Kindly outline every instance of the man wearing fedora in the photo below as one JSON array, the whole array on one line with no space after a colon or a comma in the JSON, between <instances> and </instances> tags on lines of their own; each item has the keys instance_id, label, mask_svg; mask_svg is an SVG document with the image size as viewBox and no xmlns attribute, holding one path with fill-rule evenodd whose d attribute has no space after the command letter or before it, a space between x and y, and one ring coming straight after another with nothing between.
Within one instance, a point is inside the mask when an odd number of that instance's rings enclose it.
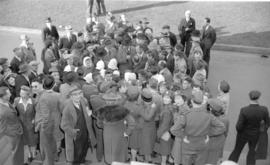
<instances>
[{"instance_id":1,"label":"man wearing fedora","mask_svg":"<svg viewBox=\"0 0 270 165\"><path fill-rule=\"evenodd\" d=\"M210 50L211 48L214 44L216 40L216 32L215 30L210 24L211 21L210 18L206 17L205 20L205 24L202 29L201 44L201 45L203 52L203 59L209 66L210 58Z\"/></svg>"},{"instance_id":2,"label":"man wearing fedora","mask_svg":"<svg viewBox=\"0 0 270 165\"><path fill-rule=\"evenodd\" d=\"M59 39L59 36L56 26L52 25L52 21L50 17L46 18L45 22L46 26L42 29L42 39L44 43L47 39L54 39L52 40L57 42L55 43L57 43Z\"/></svg>"},{"instance_id":3,"label":"man wearing fedora","mask_svg":"<svg viewBox=\"0 0 270 165\"><path fill-rule=\"evenodd\" d=\"M15 79L15 85L16 97L19 97L20 96L20 92L21 86L25 85L26 86L30 87L31 83L29 78L30 72L31 74L31 69L29 65L27 64L24 64L20 65L18 74Z\"/></svg>"},{"instance_id":4,"label":"man wearing fedora","mask_svg":"<svg viewBox=\"0 0 270 165\"><path fill-rule=\"evenodd\" d=\"M195 19L191 17L191 11L189 10L188 9L185 13L185 18L182 19L179 26L178 27L179 34L181 41L182 46L183 44L183 49L182 51L186 50L185 51L187 56L190 53L187 51L188 45L189 47L189 42L192 31L194 31L196 27L195 26Z\"/></svg>"},{"instance_id":5,"label":"man wearing fedora","mask_svg":"<svg viewBox=\"0 0 270 165\"><path fill-rule=\"evenodd\" d=\"M8 88L9 87L0 87L0 110L1 108L0 115L0 149L1 147L0 154L0 164L3 165L22 165L24 161L23 138L22 140L23 129L21 123L18 118L16 110L13 107L9 102L11 94Z\"/></svg>"},{"instance_id":6,"label":"man wearing fedora","mask_svg":"<svg viewBox=\"0 0 270 165\"><path fill-rule=\"evenodd\" d=\"M20 47L24 55L24 61L27 63L32 62L30 61L36 60L36 53L32 42L30 42L30 38L25 34L23 34L20 36L21 42L21 43L19 47Z\"/></svg>"},{"instance_id":7,"label":"man wearing fedora","mask_svg":"<svg viewBox=\"0 0 270 165\"><path fill-rule=\"evenodd\" d=\"M10 68L14 74L15 73L18 74L19 70L19 66L24 63L23 58L23 53L20 48L16 47L18 48L14 48L13 50L14 56L11 61L10 64Z\"/></svg>"},{"instance_id":8,"label":"man wearing fedora","mask_svg":"<svg viewBox=\"0 0 270 165\"><path fill-rule=\"evenodd\" d=\"M55 84L54 78L51 76L46 76L43 81L43 86L44 90L40 97L36 107L35 126L36 124L35 131L40 131L40 146L41 158L43 162L43 165L54 165L54 161L58 159L57 155L57 151L58 153L60 148L60 143L64 136L60 129L61 114L60 109L60 94L53 91L53 88Z\"/></svg>"},{"instance_id":9,"label":"man wearing fedora","mask_svg":"<svg viewBox=\"0 0 270 165\"><path fill-rule=\"evenodd\" d=\"M66 48L66 49L70 50L71 49L73 44L77 41L77 39L76 35L72 33L72 28L69 24L68 26L65 26L65 30L66 32L65 36L61 37L59 43L59 50L62 49Z\"/></svg>"},{"instance_id":10,"label":"man wearing fedora","mask_svg":"<svg viewBox=\"0 0 270 165\"><path fill-rule=\"evenodd\" d=\"M247 155L246 162L247 165L255 165L256 163L255 157L256 153L255 151L258 141L261 127L263 127L267 130L269 126L269 115L268 108L259 104L259 101L261 94L260 92L256 90L252 90L249 94L250 104L248 106L241 108L238 120L236 126L237 134L235 146L233 151L229 157L229 160L231 160L235 162L238 162L239 156L247 142L249 146L249 150ZM263 125L261 124L264 123Z\"/></svg>"}]
</instances>

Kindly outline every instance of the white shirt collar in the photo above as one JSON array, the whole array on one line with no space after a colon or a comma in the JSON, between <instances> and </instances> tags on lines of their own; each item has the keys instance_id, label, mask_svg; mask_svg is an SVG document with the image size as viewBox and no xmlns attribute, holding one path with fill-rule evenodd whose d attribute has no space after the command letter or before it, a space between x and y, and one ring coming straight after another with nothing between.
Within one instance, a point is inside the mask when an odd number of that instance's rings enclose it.
<instances>
[{"instance_id":1,"label":"white shirt collar","mask_svg":"<svg viewBox=\"0 0 270 165\"><path fill-rule=\"evenodd\" d=\"M32 100L30 98L28 99L26 104L32 104ZM22 103L23 105L23 101L22 98L20 98L19 103Z\"/></svg>"}]
</instances>

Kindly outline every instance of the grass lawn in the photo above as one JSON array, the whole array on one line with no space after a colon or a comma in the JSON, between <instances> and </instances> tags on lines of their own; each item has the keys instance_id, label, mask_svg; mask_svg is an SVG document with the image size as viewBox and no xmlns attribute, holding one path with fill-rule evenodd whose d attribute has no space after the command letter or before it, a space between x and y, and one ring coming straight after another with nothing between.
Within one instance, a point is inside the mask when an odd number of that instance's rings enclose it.
<instances>
[{"instance_id":1,"label":"grass lawn","mask_svg":"<svg viewBox=\"0 0 270 165\"><path fill-rule=\"evenodd\" d=\"M165 24L170 24L172 31L177 32L177 27L181 19L184 15L185 10L190 9L194 18L196 19L196 26L199 30L202 26L204 17L209 16L212 20L212 25L216 28L218 35L217 43L230 44L264 47L270 48L270 2L210 2L160 1L142 1L120 0L105 0L108 11L111 11L116 14L125 13L130 21L135 22L146 16L151 21L151 25L155 30L155 34L159 33L160 28ZM71 24L75 30L82 30L85 22L86 10L86 0L4 0L0 0L0 25L33 28L42 28L44 24L44 18L50 16L56 25L64 25Z\"/></svg>"}]
</instances>

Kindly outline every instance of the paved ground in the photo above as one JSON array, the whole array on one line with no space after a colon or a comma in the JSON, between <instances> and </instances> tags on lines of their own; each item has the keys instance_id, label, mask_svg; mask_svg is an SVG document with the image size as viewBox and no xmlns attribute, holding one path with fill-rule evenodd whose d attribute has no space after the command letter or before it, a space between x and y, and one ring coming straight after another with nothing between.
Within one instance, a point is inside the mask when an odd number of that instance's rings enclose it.
<instances>
[{"instance_id":1,"label":"paved ground","mask_svg":"<svg viewBox=\"0 0 270 165\"><path fill-rule=\"evenodd\" d=\"M160 28L165 24L171 25L173 31L177 32L177 26L181 18L184 14L184 11L188 9L192 10L194 18L196 18L196 26L200 29L203 23L203 18L207 16L211 17L212 23L217 30L218 34L217 42L220 43L264 47L270 48L270 18L270 2L193 2L161 1L163 0L152 2L148 1L120 0L105 0L108 10L116 14L125 13L130 21L135 22L144 17L148 17L151 22L151 26L155 28L155 33L158 33ZM81 30L85 22L86 2L87 0L37 0L0 0L0 25L34 28L41 28L43 25L45 17L51 16L56 25L69 24L73 25L76 30Z\"/></svg>"},{"instance_id":2,"label":"paved ground","mask_svg":"<svg viewBox=\"0 0 270 165\"><path fill-rule=\"evenodd\" d=\"M262 95L261 104L268 106L270 109L270 89L269 87L270 77L268 76L270 72L270 59L261 58L259 55L238 53L232 52L212 51L211 62L210 67L209 86L213 94L216 95L217 91L217 85L219 81L223 80L227 80L231 85L231 102L229 114L230 124L230 128L229 135L226 142L225 149L225 157L226 159L234 146L236 132L235 129L235 124L241 107L248 104L248 92L253 89L257 89L262 91ZM6 57L10 59L12 58L12 49L19 45L19 33L10 33L0 31L0 43L1 57ZM34 42L36 50L38 56L38 60L40 60L40 57L42 45L39 35L29 34L30 38ZM269 147L269 156L268 160L264 161L258 161L258 165L269 165L270 161L270 144ZM90 160L94 160L92 155ZM244 158L242 156L242 163Z\"/></svg>"}]
</instances>

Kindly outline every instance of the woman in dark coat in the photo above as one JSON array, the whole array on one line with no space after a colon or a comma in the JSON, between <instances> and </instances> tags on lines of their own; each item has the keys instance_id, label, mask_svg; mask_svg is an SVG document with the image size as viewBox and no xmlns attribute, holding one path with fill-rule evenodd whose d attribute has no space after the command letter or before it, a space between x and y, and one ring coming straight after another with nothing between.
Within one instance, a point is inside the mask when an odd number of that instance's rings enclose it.
<instances>
[{"instance_id":1,"label":"woman in dark coat","mask_svg":"<svg viewBox=\"0 0 270 165\"><path fill-rule=\"evenodd\" d=\"M12 73L10 74L9 74L6 76L5 76L3 84L3 86L5 86L9 88L11 94L10 101L10 102L12 105L16 96L16 92L15 87L16 84L15 83L16 74Z\"/></svg>"},{"instance_id":2,"label":"woman in dark coat","mask_svg":"<svg viewBox=\"0 0 270 165\"><path fill-rule=\"evenodd\" d=\"M170 136L169 131L173 123L173 119L172 108L171 104L172 100L170 96L171 95L165 94L163 98L164 107L160 114L159 126L157 130L157 142L155 145L155 151L161 155L162 157L161 161L161 165L166 165L167 156L170 155L172 149L172 145L173 141L171 137Z\"/></svg>"},{"instance_id":3,"label":"woman in dark coat","mask_svg":"<svg viewBox=\"0 0 270 165\"><path fill-rule=\"evenodd\" d=\"M141 98L142 110L140 114L143 119L141 125L142 123L142 131L140 137L140 154L144 155L145 158L147 162L152 163L152 160L151 155L153 151L156 139L157 130L155 122L155 118L157 114L157 106L156 104L152 102L152 95L151 91L145 88L142 92L141 94Z\"/></svg>"},{"instance_id":4,"label":"woman in dark coat","mask_svg":"<svg viewBox=\"0 0 270 165\"><path fill-rule=\"evenodd\" d=\"M100 109L98 113L98 118L101 122L102 120L103 127L104 149L105 158L105 162L109 164L112 164L112 162L125 162L127 158L128 148L128 138L127 138L134 126L134 120L129 114L128 116L129 111L125 108L121 106L117 105L109 105Z\"/></svg>"},{"instance_id":5,"label":"woman in dark coat","mask_svg":"<svg viewBox=\"0 0 270 165\"><path fill-rule=\"evenodd\" d=\"M134 86L129 86L126 93L127 95L127 100L124 105L129 111L130 115L134 118L135 122L135 126L131 133L130 137L129 138L129 145L128 145L131 150L132 161L136 161L137 159L137 151L138 151L140 146L140 142L139 142L142 129L141 130L140 119L141 119L140 114L141 107L139 103L138 104L139 91L138 87Z\"/></svg>"},{"instance_id":6,"label":"woman in dark coat","mask_svg":"<svg viewBox=\"0 0 270 165\"><path fill-rule=\"evenodd\" d=\"M22 86L21 88L20 97L16 98L14 102L14 106L18 113L20 119L22 123L23 129L23 138L25 149L25 151L28 157L26 157L25 155L24 162L26 163L30 163L36 155L37 135L34 131L35 126L34 125L35 111L34 102L30 97L30 88L26 86Z\"/></svg>"}]
</instances>

